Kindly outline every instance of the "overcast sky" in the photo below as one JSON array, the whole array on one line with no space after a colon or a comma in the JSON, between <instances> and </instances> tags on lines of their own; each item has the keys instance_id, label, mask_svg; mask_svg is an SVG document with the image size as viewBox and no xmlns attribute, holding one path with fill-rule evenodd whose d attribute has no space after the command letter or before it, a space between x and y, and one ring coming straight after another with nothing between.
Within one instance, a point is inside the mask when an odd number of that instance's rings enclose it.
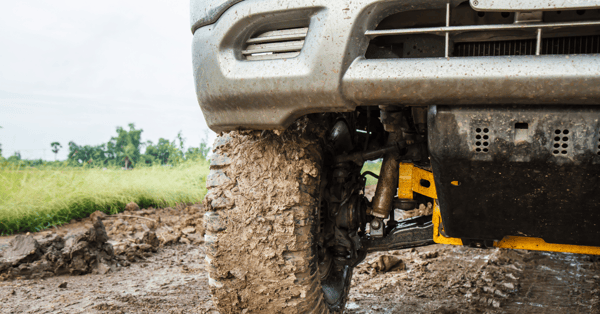
<instances>
[{"instance_id":1,"label":"overcast sky","mask_svg":"<svg viewBox=\"0 0 600 314\"><path fill-rule=\"evenodd\" d=\"M23 1L2 1L0 5L0 127L0 140L5 158L20 150L23 159L42 158L54 160L49 144L56 140L64 146L57 158L65 159L68 153L67 142L72 141L80 145L95 145L106 142L116 134L115 127L133 123L144 130L142 140L157 141L159 137L174 139L179 130L187 140L186 146L196 146L208 133L210 144L214 139L214 133L209 132L195 97L191 60L191 34L189 24L189 2L184 0L170 1L103 0L99 1L64 0L58 1L27 0Z\"/></svg>"}]
</instances>

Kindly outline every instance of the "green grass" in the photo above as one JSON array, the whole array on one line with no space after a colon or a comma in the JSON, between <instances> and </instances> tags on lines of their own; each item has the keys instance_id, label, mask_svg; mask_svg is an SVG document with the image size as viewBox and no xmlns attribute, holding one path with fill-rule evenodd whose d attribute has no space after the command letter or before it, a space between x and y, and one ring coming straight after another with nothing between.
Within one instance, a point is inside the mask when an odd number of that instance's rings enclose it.
<instances>
[{"instance_id":1,"label":"green grass","mask_svg":"<svg viewBox=\"0 0 600 314\"><path fill-rule=\"evenodd\" d=\"M206 192L205 184L208 173L208 162L188 162L172 167L160 166L142 167L127 171L119 169L79 168L64 167L18 168L0 168L0 235L29 231L35 232L67 223L73 219L86 217L98 209L110 215L122 211L127 203L135 202L142 207L174 206L178 203L192 203L201 201ZM376 163L366 163L361 170L379 174L381 162ZM367 185L376 185L377 179L367 175Z\"/></svg>"},{"instance_id":2,"label":"green grass","mask_svg":"<svg viewBox=\"0 0 600 314\"><path fill-rule=\"evenodd\" d=\"M365 163L362 168L361 173L363 173L366 171L370 171L376 174L377 175L379 175L381 166L381 161L374 163ZM375 178L371 176L367 176L367 181L366 186L372 185L376 185L378 180Z\"/></svg>"},{"instance_id":3,"label":"green grass","mask_svg":"<svg viewBox=\"0 0 600 314\"><path fill-rule=\"evenodd\" d=\"M179 203L191 203L201 201L206 192L205 184L209 164L205 161L197 162L187 162L179 166L169 167L162 166L142 167L126 171L120 169L52 168L0 169L0 235L4 235L27 231L38 231L66 223L73 219L86 217L97 210L112 214L122 211L127 203L136 202L140 207L159 206L173 206Z\"/></svg>"}]
</instances>

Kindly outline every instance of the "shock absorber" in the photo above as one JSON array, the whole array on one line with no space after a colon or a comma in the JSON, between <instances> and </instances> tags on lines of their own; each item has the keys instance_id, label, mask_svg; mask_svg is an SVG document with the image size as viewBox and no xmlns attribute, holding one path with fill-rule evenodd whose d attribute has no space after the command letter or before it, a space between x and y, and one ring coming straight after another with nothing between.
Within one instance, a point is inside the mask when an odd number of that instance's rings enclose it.
<instances>
[{"instance_id":1,"label":"shock absorber","mask_svg":"<svg viewBox=\"0 0 600 314\"><path fill-rule=\"evenodd\" d=\"M384 157L381 168L380 175L377 185L375 194L373 198L371 215L383 219L389 216L392 205L393 199L396 194L397 190L399 170L399 163L396 159L396 154L393 152L387 152ZM397 133L391 133L389 136L387 141L388 145L398 142L400 139Z\"/></svg>"},{"instance_id":2,"label":"shock absorber","mask_svg":"<svg viewBox=\"0 0 600 314\"><path fill-rule=\"evenodd\" d=\"M376 218L371 221L371 236L383 236L383 220L389 216L392 209L392 204L397 191L399 171L399 163L396 158L397 152L390 151L385 154L383 160L375 194L373 198L370 214ZM391 112L387 110L394 108L387 108L383 107L381 113L381 119L385 130L389 132L387 143L388 146L403 140L403 125L405 122L401 111Z\"/></svg>"}]
</instances>

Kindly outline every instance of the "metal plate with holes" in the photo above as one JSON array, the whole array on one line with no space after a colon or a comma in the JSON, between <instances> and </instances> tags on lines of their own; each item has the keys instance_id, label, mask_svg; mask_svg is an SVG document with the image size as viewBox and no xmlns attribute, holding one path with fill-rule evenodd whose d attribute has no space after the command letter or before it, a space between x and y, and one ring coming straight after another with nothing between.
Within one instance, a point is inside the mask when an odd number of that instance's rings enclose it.
<instances>
[{"instance_id":1,"label":"metal plate with holes","mask_svg":"<svg viewBox=\"0 0 600 314\"><path fill-rule=\"evenodd\" d=\"M523 11L546 10L565 10L588 9L600 8L600 0L546 0L542 1L538 0L470 0L470 3L473 8L478 11Z\"/></svg>"},{"instance_id":2,"label":"metal plate with holes","mask_svg":"<svg viewBox=\"0 0 600 314\"><path fill-rule=\"evenodd\" d=\"M521 236L541 238L548 243L600 246L600 184L600 109L592 106L534 106L526 108L511 106L493 106L466 107L432 106L429 113L429 146L440 208L446 234L451 237L466 239L500 240L507 236Z\"/></svg>"}]
</instances>

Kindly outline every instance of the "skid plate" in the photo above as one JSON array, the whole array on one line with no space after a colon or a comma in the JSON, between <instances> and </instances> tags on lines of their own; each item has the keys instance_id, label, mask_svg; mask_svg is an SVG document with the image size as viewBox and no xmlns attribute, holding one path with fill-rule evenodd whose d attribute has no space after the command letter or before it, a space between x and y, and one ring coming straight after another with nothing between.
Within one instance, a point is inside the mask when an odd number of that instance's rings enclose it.
<instances>
[{"instance_id":1,"label":"skid plate","mask_svg":"<svg viewBox=\"0 0 600 314\"><path fill-rule=\"evenodd\" d=\"M429 148L440 211L447 236L461 239L490 241L502 239L506 236L518 236L543 239L549 243L589 246L600 246L600 119L600 106L539 106L524 108L517 106L432 106L429 112Z\"/></svg>"},{"instance_id":2,"label":"skid plate","mask_svg":"<svg viewBox=\"0 0 600 314\"><path fill-rule=\"evenodd\" d=\"M438 203L436 190L433 183L429 189L423 186L423 180L433 182L433 172L416 167L412 164L406 163L401 163L400 166L398 194L399 198L413 199L413 193L418 193L430 197L434 199L433 214L433 239L435 243L453 245L463 245L463 239L446 236ZM545 242L543 239L531 237L511 236L506 236L498 241L493 241L493 246L498 248L519 249L542 251L562 252L584 254L600 255L600 247L563 244L554 244Z\"/></svg>"}]
</instances>

